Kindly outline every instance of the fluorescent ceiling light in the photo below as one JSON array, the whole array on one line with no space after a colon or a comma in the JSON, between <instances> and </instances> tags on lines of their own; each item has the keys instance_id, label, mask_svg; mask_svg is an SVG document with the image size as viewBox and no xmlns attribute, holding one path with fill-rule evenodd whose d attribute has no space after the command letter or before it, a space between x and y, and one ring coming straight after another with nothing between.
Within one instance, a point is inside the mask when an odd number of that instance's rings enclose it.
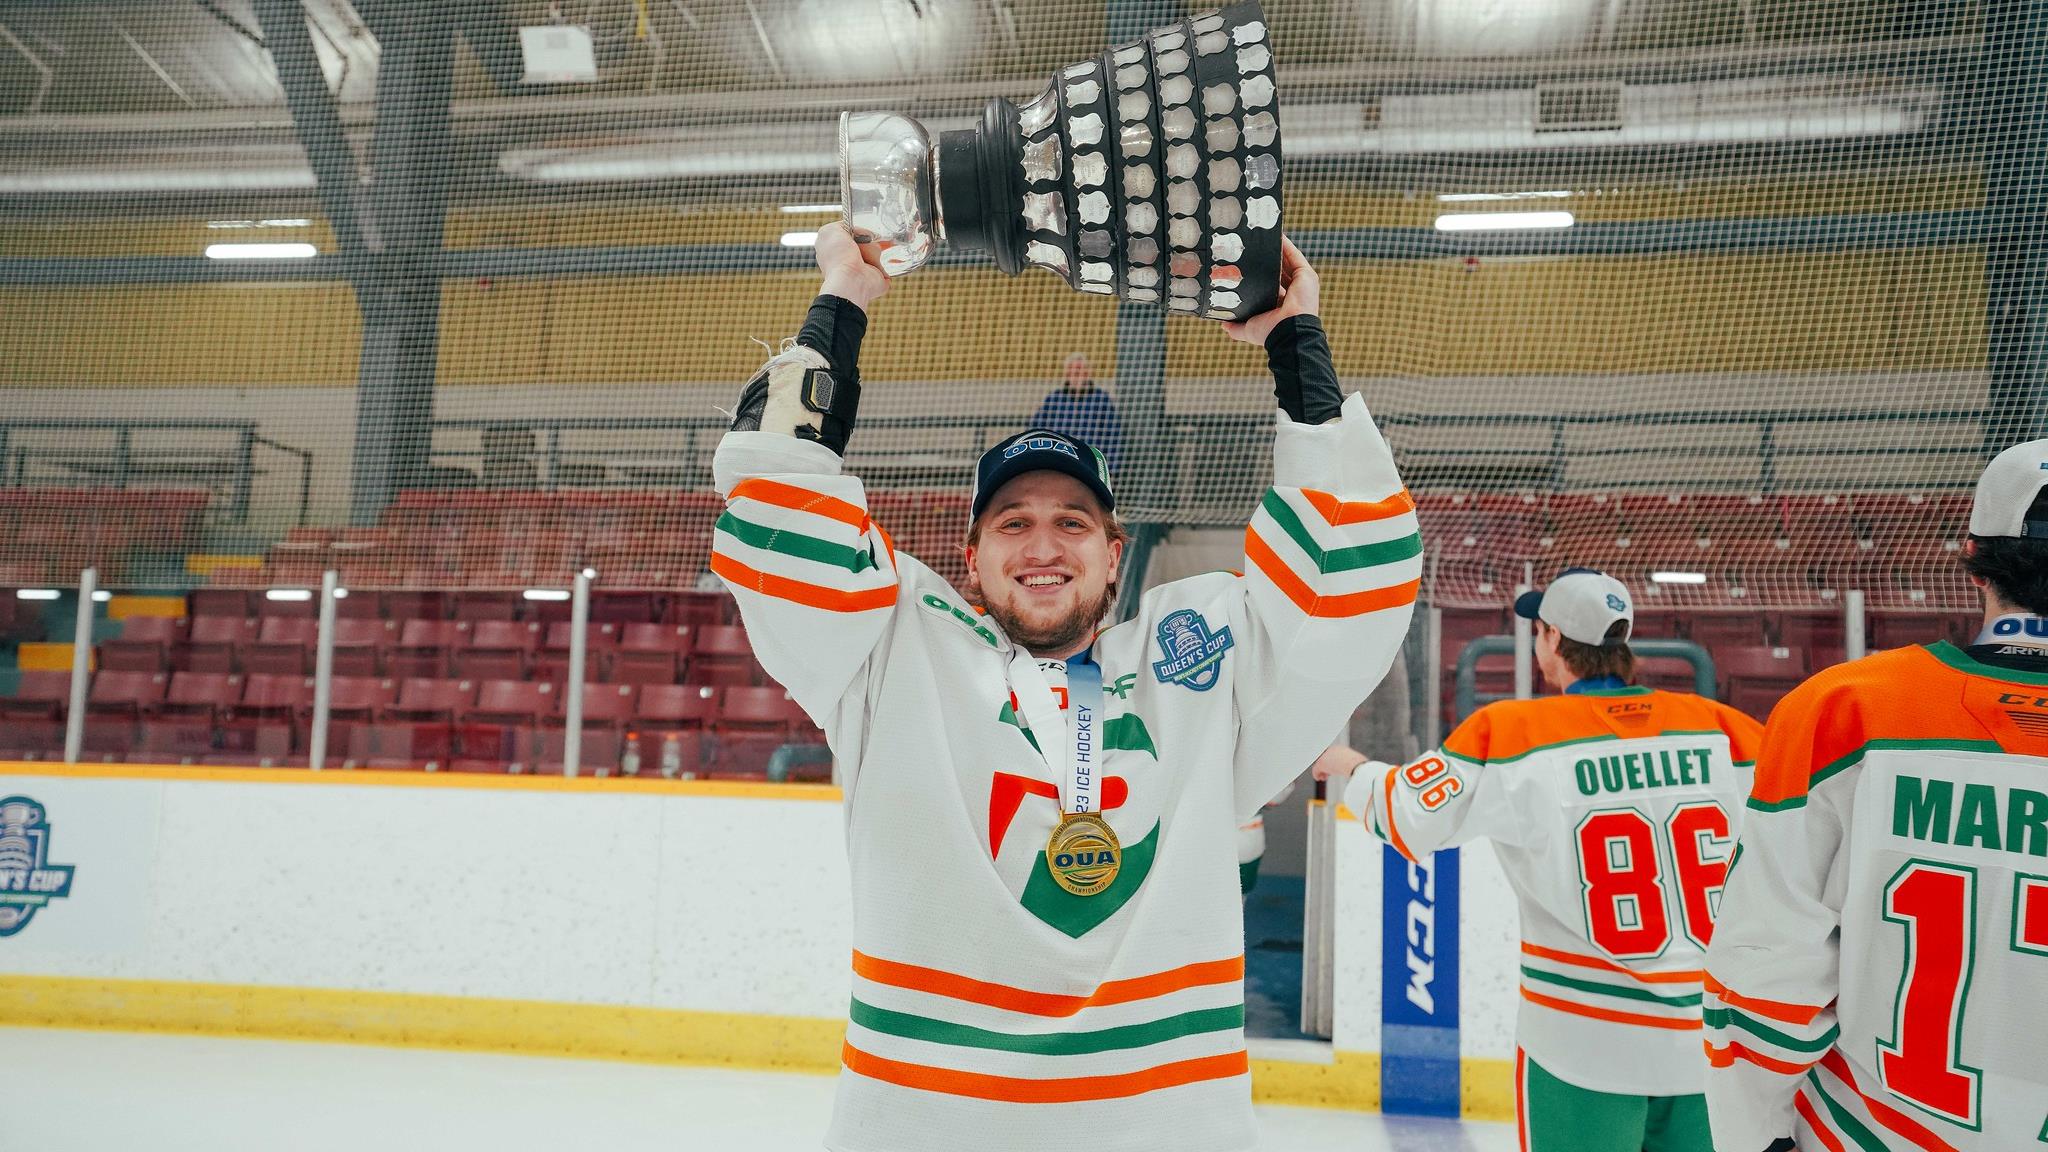
<instances>
[{"instance_id":1,"label":"fluorescent ceiling light","mask_svg":"<svg viewBox=\"0 0 2048 1152\"><path fill-rule=\"evenodd\" d=\"M317 255L317 247L308 243L217 243L206 246L205 255L211 259L280 259L309 258Z\"/></svg>"},{"instance_id":2,"label":"fluorescent ceiling light","mask_svg":"<svg viewBox=\"0 0 2048 1152\"><path fill-rule=\"evenodd\" d=\"M1560 229L1572 227L1576 220L1570 212L1549 212L1448 213L1437 216L1435 223L1436 230L1450 232Z\"/></svg>"},{"instance_id":3,"label":"fluorescent ceiling light","mask_svg":"<svg viewBox=\"0 0 2048 1152\"><path fill-rule=\"evenodd\" d=\"M570 591L557 589L526 589L522 594L524 599L530 601L560 602L569 600L571 595Z\"/></svg>"},{"instance_id":4,"label":"fluorescent ceiling light","mask_svg":"<svg viewBox=\"0 0 2048 1152\"><path fill-rule=\"evenodd\" d=\"M262 220L250 219L217 219L208 221L206 226L210 229L247 229L263 227L310 227L311 221L307 218L267 218Z\"/></svg>"},{"instance_id":5,"label":"fluorescent ceiling light","mask_svg":"<svg viewBox=\"0 0 2048 1152\"><path fill-rule=\"evenodd\" d=\"M1707 573L1683 571L1658 571L1651 574L1651 581L1660 584L1704 585L1708 582Z\"/></svg>"},{"instance_id":6,"label":"fluorescent ceiling light","mask_svg":"<svg viewBox=\"0 0 2048 1152\"><path fill-rule=\"evenodd\" d=\"M266 591L265 596L266 600L277 602L305 602L311 600L313 594L309 589L297 588L274 588Z\"/></svg>"},{"instance_id":7,"label":"fluorescent ceiling light","mask_svg":"<svg viewBox=\"0 0 2048 1152\"><path fill-rule=\"evenodd\" d=\"M1436 199L1441 202L1490 202L1538 199L1568 198L1573 194L1567 190L1550 190L1495 193L1459 193L1437 194Z\"/></svg>"},{"instance_id":8,"label":"fluorescent ceiling light","mask_svg":"<svg viewBox=\"0 0 2048 1152\"><path fill-rule=\"evenodd\" d=\"M842 206L836 202L829 204L808 204L784 205L779 208L780 212L787 214L839 214L842 210Z\"/></svg>"},{"instance_id":9,"label":"fluorescent ceiling light","mask_svg":"<svg viewBox=\"0 0 2048 1152\"><path fill-rule=\"evenodd\" d=\"M16 591L17 599L27 601L53 601L58 599L61 593L57 589L23 588Z\"/></svg>"},{"instance_id":10,"label":"fluorescent ceiling light","mask_svg":"<svg viewBox=\"0 0 2048 1152\"><path fill-rule=\"evenodd\" d=\"M808 247L815 246L818 234L816 231L794 231L784 233L780 238L781 245L787 247Z\"/></svg>"},{"instance_id":11,"label":"fluorescent ceiling light","mask_svg":"<svg viewBox=\"0 0 2048 1152\"><path fill-rule=\"evenodd\" d=\"M344 587L336 587L334 591L334 599L345 599L349 594L348 590Z\"/></svg>"},{"instance_id":12,"label":"fluorescent ceiling light","mask_svg":"<svg viewBox=\"0 0 2048 1152\"><path fill-rule=\"evenodd\" d=\"M104 603L110 601L113 594L107 590L95 590L92 595L93 602Z\"/></svg>"}]
</instances>

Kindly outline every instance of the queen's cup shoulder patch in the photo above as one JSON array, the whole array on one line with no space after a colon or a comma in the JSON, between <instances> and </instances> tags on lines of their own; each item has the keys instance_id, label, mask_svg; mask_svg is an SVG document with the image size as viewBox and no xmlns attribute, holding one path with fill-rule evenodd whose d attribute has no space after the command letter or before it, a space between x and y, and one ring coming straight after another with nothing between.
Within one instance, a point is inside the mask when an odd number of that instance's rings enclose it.
<instances>
[{"instance_id":1,"label":"queen's cup shoulder patch","mask_svg":"<svg viewBox=\"0 0 2048 1152\"><path fill-rule=\"evenodd\" d=\"M1152 668L1159 682L1179 685L1195 691L1206 691L1219 682L1223 658L1233 644L1230 628L1212 629L1200 613L1192 609L1181 609L1167 615L1158 625L1158 642L1163 658L1153 663Z\"/></svg>"},{"instance_id":2,"label":"queen's cup shoulder patch","mask_svg":"<svg viewBox=\"0 0 2048 1152\"><path fill-rule=\"evenodd\" d=\"M53 900L68 896L74 868L68 865L54 865L48 862L50 828L44 807L28 797L16 795L0 799L0 937L12 936L26 927L37 911Z\"/></svg>"}]
</instances>

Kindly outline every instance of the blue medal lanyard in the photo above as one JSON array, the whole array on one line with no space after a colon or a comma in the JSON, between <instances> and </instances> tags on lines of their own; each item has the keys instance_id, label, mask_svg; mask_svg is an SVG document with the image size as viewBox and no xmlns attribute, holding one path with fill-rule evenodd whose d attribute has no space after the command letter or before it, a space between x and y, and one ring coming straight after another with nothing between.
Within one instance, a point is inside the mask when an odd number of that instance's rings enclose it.
<instances>
[{"instance_id":1,"label":"blue medal lanyard","mask_svg":"<svg viewBox=\"0 0 2048 1152\"><path fill-rule=\"evenodd\" d=\"M1068 704L1063 716L1036 659L1019 647L1013 653L1010 678L1012 691L1059 789L1062 813L1093 813L1099 811L1099 764L1101 756L1101 724L1105 709L1102 671L1088 650L1066 660Z\"/></svg>"},{"instance_id":2,"label":"blue medal lanyard","mask_svg":"<svg viewBox=\"0 0 2048 1152\"><path fill-rule=\"evenodd\" d=\"M1092 647L1067 660L1068 700L1068 723L1072 752L1069 763L1068 794L1063 797L1065 810L1077 813L1095 812L1099 809L1098 764L1101 752L1101 724L1104 711L1103 677L1100 666L1092 660Z\"/></svg>"}]
</instances>

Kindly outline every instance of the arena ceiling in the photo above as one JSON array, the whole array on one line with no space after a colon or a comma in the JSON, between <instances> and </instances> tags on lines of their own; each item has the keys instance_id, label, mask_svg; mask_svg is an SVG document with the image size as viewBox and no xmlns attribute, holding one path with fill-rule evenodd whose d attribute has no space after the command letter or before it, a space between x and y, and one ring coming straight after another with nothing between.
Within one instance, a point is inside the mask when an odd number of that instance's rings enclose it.
<instances>
[{"instance_id":1,"label":"arena ceiling","mask_svg":"<svg viewBox=\"0 0 2048 1152\"><path fill-rule=\"evenodd\" d=\"M1974 56L1979 4L1907 0L1269 0L1286 88L1290 163L1398 183L1404 158L1485 153L1490 170L1546 164L1584 173L1615 151L1747 149L1803 166L1885 163L1893 148L1919 149L1964 96L1957 81ZM942 121L971 116L986 95L1034 93L1055 68L1103 47L1104 5L1063 0L565 0L561 3L479 1L454 6L460 31L452 104L458 196L497 199L663 186L678 196L720 198L737 189L830 189L832 113L847 107L887 107ZM0 4L0 196L17 205L84 194L144 202L165 197L310 196L313 178L264 40L258 0L17 1ZM306 24L358 170L365 173L378 105L379 31L398 35L419 8L402 0L305 0ZM516 28L550 21L552 10L593 30L601 80L575 86L521 84ZM1611 94L1614 123L1543 125L1543 92L1565 86ZM1520 117L1529 132L1496 131Z\"/></svg>"}]
</instances>

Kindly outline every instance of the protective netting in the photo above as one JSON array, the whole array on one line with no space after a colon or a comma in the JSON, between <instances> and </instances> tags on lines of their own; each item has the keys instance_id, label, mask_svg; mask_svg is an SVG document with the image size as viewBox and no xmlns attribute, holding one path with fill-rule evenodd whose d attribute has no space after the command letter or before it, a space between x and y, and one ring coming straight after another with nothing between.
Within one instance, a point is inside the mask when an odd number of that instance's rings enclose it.
<instances>
[{"instance_id":1,"label":"protective netting","mask_svg":"<svg viewBox=\"0 0 2048 1152\"><path fill-rule=\"evenodd\" d=\"M610 0L559 4L342 0L135 0L0 7L0 585L63 589L88 565L122 594L246 588L252 617L334 568L352 590L560 590L581 570L666 623L703 576L715 513L708 461L738 383L796 326L816 284L803 236L835 217L834 117L841 108L891 109L956 127L992 95L1031 96L1055 69L1188 11L1156 0L1015 4L1007 0ZM2048 336L2043 320L2044 18L2030 5L1877 0L1270 1L1287 157L1286 227L1316 263L1338 368L1381 417L1423 511L1432 603L1495 614L1512 584L1574 563L1606 567L1642 591L1644 610L1756 613L1756 642L1786 641L1773 613L1832 613L1856 589L1877 609L1937 616L1974 605L1954 565L1971 481L1992 450L2037 431ZM1204 323L953 260L901 279L876 312L863 366L867 389L850 457L898 545L955 574L971 461L1041 409L1101 412L1061 387L1068 370L1113 397L1126 516L1182 540L1243 522L1268 468L1271 407L1262 356ZM539 624L555 611L511 598L509 614ZM585 42L595 79L536 83L576 72Z\"/></svg>"}]
</instances>

